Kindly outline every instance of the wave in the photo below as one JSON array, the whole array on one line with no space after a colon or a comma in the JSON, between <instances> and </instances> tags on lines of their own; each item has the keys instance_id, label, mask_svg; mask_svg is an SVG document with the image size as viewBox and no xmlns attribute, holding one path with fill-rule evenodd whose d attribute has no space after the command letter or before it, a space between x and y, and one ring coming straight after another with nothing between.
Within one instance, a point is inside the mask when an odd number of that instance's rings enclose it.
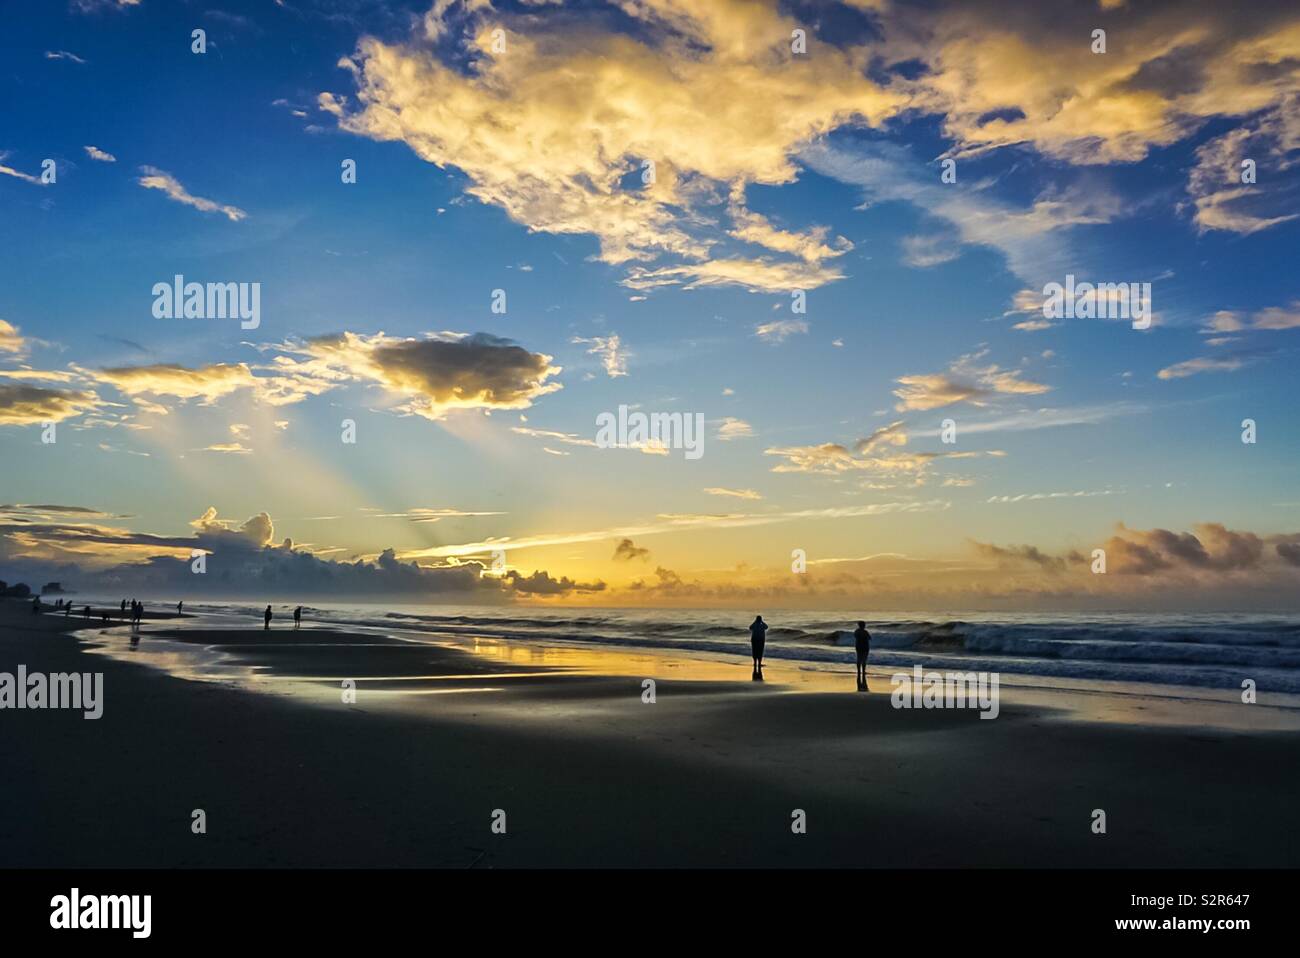
<instances>
[{"instance_id":1,"label":"wave","mask_svg":"<svg viewBox=\"0 0 1300 958\"><path fill-rule=\"evenodd\" d=\"M888 668L910 669L914 663L934 667L1233 688L1239 688L1243 678L1254 679L1261 690L1300 691L1300 617L1239 614L1091 614L1072 617L1007 613L954 616L899 615L864 619L872 636L872 662ZM515 642L659 649L721 657L749 657L749 615L717 610L598 610L425 607L403 611L361 606L323 606L310 610L310 618L355 628L394 630L411 638L476 637ZM832 618L824 612L765 614L769 627L766 654L771 658L806 663L811 667L852 663L856 619ZM233 616L259 618L263 605L230 604L194 606Z\"/></svg>"}]
</instances>

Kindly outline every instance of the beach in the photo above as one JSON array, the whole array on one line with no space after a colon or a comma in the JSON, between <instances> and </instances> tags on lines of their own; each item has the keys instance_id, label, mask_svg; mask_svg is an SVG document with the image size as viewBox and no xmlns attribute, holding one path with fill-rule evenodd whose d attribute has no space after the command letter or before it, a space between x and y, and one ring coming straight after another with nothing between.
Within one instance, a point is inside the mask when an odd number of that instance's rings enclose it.
<instances>
[{"instance_id":1,"label":"beach","mask_svg":"<svg viewBox=\"0 0 1300 958\"><path fill-rule=\"evenodd\" d=\"M309 624L297 633L279 617L271 630L149 617L132 649L127 626L31 613L27 604L7 602L0 611L0 671L103 673L103 717L89 721L75 708L1 711L0 865L10 867L430 866L435 867L1247 867L1300 865L1300 843L1292 826L1300 726L1294 709L1202 699L1055 690L1046 681L1004 692L997 720L982 720L977 709L895 709L887 676L873 672L867 694L853 691L852 671L811 674L776 661L761 684L750 681L748 660L693 657L655 650L578 650L533 643L414 643L371 630ZM194 810L203 809L206 833L192 831ZM1105 811L1106 833L1093 832L1097 808Z\"/></svg>"}]
</instances>

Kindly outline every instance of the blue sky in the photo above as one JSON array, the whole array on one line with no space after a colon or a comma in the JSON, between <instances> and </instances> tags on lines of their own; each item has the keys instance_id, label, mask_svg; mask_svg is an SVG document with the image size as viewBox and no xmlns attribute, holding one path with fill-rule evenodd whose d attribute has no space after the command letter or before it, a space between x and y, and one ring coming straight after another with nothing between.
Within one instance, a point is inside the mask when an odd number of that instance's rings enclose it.
<instances>
[{"instance_id":1,"label":"blue sky","mask_svg":"<svg viewBox=\"0 0 1300 958\"><path fill-rule=\"evenodd\" d=\"M79 570L188 555L187 537L241 533L253 549L370 562L384 550L432 569L488 561L487 542L501 543L519 577L545 570L571 601L838 601L864 589L896 603L973 604L1028 593L1034 602L1120 603L1155 592L1274 604L1295 591L1287 552L1300 516L1293 366L1300 311L1295 275L1300 17L1255 10L1229 22L1209 4L1062 4L1058 16L994 17L984 5L693 3L647 0L620 14L601 4L434 4L120 3L87 1L28 9L1 38L6 108L0 139L0 318L13 333L0 358L2 501L12 507L4 567ZM707 451L700 459L593 448L595 416L623 405L704 415ZM1042 287L1069 274L1097 282L1152 282L1153 328L1097 319L1042 321ZM154 318L150 288L178 273L193 281L260 283L262 324ZM1118 549L1120 573L1102 581L1069 555ZM502 382L505 339L530 356L524 382ZM72 531L28 503L93 508ZM490 390L448 405L449 384L466 376ZM826 565L791 580L792 549ZM1257 158L1257 184L1233 181L1241 156ZM611 558L624 537L650 551L633 560ZM803 61L788 49L791 29L810 31ZM1091 27L1105 25L1109 51L1089 51ZM644 159L658 162L659 182L641 190ZM339 442L342 419L357 421L358 444ZM950 417L960 438L946 446L936 433ZM1244 418L1257 421L1258 442L1240 442ZM207 53L190 52L193 29L206 30ZM355 336L338 352L318 344L345 332ZM181 191L144 187L155 170ZM356 160L357 183L340 181L343 160ZM955 160L956 183L940 180L942 159ZM55 161L56 183L39 182L44 159ZM42 443L42 424L55 419L59 440ZM81 395L74 414L54 392ZM207 391L232 374L243 386Z\"/></svg>"}]
</instances>

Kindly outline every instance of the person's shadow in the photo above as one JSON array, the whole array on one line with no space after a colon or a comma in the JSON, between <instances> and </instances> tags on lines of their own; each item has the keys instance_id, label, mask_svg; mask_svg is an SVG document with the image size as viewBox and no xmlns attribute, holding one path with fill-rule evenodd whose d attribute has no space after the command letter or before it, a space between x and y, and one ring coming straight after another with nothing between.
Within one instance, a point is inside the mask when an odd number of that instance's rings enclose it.
<instances>
[{"instance_id":1,"label":"person's shadow","mask_svg":"<svg viewBox=\"0 0 1300 958\"><path fill-rule=\"evenodd\" d=\"M764 681L761 666L756 665L753 670L752 677L752 681L759 682Z\"/></svg>"}]
</instances>

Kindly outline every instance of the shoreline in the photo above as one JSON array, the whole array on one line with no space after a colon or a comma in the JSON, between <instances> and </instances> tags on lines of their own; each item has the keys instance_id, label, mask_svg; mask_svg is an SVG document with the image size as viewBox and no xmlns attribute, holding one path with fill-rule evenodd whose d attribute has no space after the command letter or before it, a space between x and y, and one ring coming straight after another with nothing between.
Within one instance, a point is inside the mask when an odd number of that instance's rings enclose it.
<instances>
[{"instance_id":1,"label":"shoreline","mask_svg":"<svg viewBox=\"0 0 1300 958\"><path fill-rule=\"evenodd\" d=\"M497 644L477 651L318 628L278 632L185 630L197 645L239 647L254 678L188 679L90 648L62 622L62 618L0 615L0 669L104 672L106 709L96 722L67 711L0 711L10 728L0 744L0 768L14 786L0 794L0 864L11 867L392 866L490 867L687 866L1295 867L1300 861L1289 805L1300 775L1292 761L1300 732L1167 727L1120 703L1123 720L1091 721L1051 704L1060 693L1004 702L999 719L985 722L969 711L893 709L886 684L867 696L783 683L773 667L765 684L737 681L734 667L658 656L655 704L642 701L645 656L604 653L625 667L577 667L573 651ZM364 657L372 672L358 675L356 704L342 703L337 676L357 670ZM1090 814L1097 807L1108 813L1108 834L1092 834ZM189 816L198 807L208 815L208 833L192 835ZM792 810L807 812L808 833L791 833ZM153 619L140 642L147 649L167 624ZM507 812L507 834L489 829L494 808ZM1239 795L1243 779L1255 784L1249 805ZM311 663L292 681L285 664Z\"/></svg>"}]
</instances>

